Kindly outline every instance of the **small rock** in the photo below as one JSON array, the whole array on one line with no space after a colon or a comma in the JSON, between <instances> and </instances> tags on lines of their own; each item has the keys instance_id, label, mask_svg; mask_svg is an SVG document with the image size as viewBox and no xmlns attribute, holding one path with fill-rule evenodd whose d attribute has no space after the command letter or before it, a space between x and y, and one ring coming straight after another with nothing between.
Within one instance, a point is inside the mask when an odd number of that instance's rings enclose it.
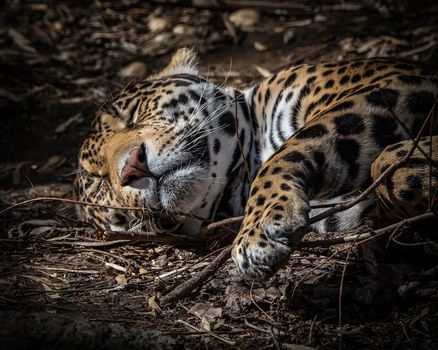
<instances>
[{"instance_id":1,"label":"small rock","mask_svg":"<svg viewBox=\"0 0 438 350\"><path fill-rule=\"evenodd\" d=\"M318 14L314 17L314 21L318 23L323 22L327 20L327 17L323 15L319 14Z\"/></svg>"},{"instance_id":2,"label":"small rock","mask_svg":"<svg viewBox=\"0 0 438 350\"><path fill-rule=\"evenodd\" d=\"M255 41L254 44L255 49L258 51L265 51L268 47L265 45L257 41Z\"/></svg>"},{"instance_id":3,"label":"small rock","mask_svg":"<svg viewBox=\"0 0 438 350\"><path fill-rule=\"evenodd\" d=\"M228 18L234 25L245 31L253 31L255 26L260 20L260 13L253 9L241 9L231 13Z\"/></svg>"},{"instance_id":4,"label":"small rock","mask_svg":"<svg viewBox=\"0 0 438 350\"><path fill-rule=\"evenodd\" d=\"M164 30L168 25L168 21L164 18L160 17L152 17L149 19L148 26L149 30L152 32L160 32Z\"/></svg>"},{"instance_id":5,"label":"small rock","mask_svg":"<svg viewBox=\"0 0 438 350\"><path fill-rule=\"evenodd\" d=\"M138 61L134 61L121 69L118 73L118 76L122 78L131 78L138 77L140 78L145 76L147 72L147 68L145 64L142 62Z\"/></svg>"},{"instance_id":6,"label":"small rock","mask_svg":"<svg viewBox=\"0 0 438 350\"><path fill-rule=\"evenodd\" d=\"M174 34L185 35L192 35L196 33L196 28L188 25L182 24L178 24L173 28L173 32Z\"/></svg>"},{"instance_id":7,"label":"small rock","mask_svg":"<svg viewBox=\"0 0 438 350\"><path fill-rule=\"evenodd\" d=\"M156 35L155 36L153 39L153 42L157 44L161 44L166 43L174 37L175 36L171 33L167 32L163 32Z\"/></svg>"}]
</instances>

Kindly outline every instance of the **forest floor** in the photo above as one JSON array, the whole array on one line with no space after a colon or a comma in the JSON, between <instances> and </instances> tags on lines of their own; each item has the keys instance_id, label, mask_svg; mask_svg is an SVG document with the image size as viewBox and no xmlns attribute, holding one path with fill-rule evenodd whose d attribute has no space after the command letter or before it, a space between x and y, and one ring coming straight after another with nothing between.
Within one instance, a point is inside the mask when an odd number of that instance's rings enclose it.
<instances>
[{"instance_id":1,"label":"forest floor","mask_svg":"<svg viewBox=\"0 0 438 350\"><path fill-rule=\"evenodd\" d=\"M438 269L435 261L426 259L409 247L410 259L402 260L380 253L380 246L374 243L317 249L303 249L293 254L288 265L268 281L251 283L240 280L230 260L199 288L195 288L189 296L166 304L162 303L163 296L204 269L227 242L213 239L201 247L181 247L148 243L118 246L97 241L91 228L78 221L66 203L34 202L8 211L0 216L0 343L10 348L122 349L161 348L212 349L228 348L251 349L378 349L438 349ZM438 70L438 7L433 2L395 1L329 2L303 1L285 2L284 9L275 9L270 1L252 1L264 5L254 11L246 8L247 1L204 1L185 1L186 7L161 5L132 0L112 1L16 1L1 4L0 53L0 107L2 124L0 128L0 210L25 199L46 196L63 197L70 191L77 163L77 153L95 113L102 103L133 80L143 78L163 67L177 47L192 46L200 53L200 71L212 81L243 87L287 65L358 57L395 56L424 62ZM208 4L207 8L195 7L192 3Z\"/></svg>"}]
</instances>

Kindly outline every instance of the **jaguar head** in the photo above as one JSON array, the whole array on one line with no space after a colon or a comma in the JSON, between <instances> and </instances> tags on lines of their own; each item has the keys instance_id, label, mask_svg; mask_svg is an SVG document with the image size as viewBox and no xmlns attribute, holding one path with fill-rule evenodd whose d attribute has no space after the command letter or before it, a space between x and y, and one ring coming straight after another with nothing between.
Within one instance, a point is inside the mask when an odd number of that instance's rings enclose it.
<instances>
[{"instance_id":1,"label":"jaguar head","mask_svg":"<svg viewBox=\"0 0 438 350\"><path fill-rule=\"evenodd\" d=\"M129 86L97 112L90 131L79 152L79 165L74 187L77 199L107 207L79 206L80 216L100 229L129 230L140 227L144 230L158 232L171 232L176 230L184 234L194 234L198 232L203 220L212 218L232 172L241 162L240 153L236 154L236 115L242 113L240 104L236 102L234 89L217 87L200 76L196 67L196 55L189 49L180 49L173 57L170 63L162 72L147 79ZM118 207L131 207L127 211Z\"/></svg>"}]
</instances>

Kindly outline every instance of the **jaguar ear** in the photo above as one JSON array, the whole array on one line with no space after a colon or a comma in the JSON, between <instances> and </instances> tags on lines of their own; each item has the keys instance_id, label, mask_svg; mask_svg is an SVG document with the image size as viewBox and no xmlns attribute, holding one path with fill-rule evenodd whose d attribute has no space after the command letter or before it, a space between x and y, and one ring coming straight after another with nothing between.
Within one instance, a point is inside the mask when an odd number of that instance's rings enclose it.
<instances>
[{"instance_id":1,"label":"jaguar ear","mask_svg":"<svg viewBox=\"0 0 438 350\"><path fill-rule=\"evenodd\" d=\"M185 48L181 48L173 55L171 61L167 67L163 69L160 73L152 78L156 78L178 74L198 74L197 64L198 58L196 53L193 49Z\"/></svg>"}]
</instances>

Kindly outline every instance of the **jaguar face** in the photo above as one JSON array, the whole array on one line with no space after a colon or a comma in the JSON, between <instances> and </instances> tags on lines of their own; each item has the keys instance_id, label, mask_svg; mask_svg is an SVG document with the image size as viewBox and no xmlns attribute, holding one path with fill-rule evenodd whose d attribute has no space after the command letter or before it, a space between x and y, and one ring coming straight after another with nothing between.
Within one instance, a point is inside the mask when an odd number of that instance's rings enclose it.
<instances>
[{"instance_id":1,"label":"jaguar face","mask_svg":"<svg viewBox=\"0 0 438 350\"><path fill-rule=\"evenodd\" d=\"M213 215L229 176L229 164L232 160L236 142L234 136L234 105L233 90L220 89L199 76L194 66L195 57L191 51L183 49L176 53L168 67L161 73L126 89L97 114L88 137L84 142L79 153L79 166L74 188L78 198L84 201L116 207L136 207L135 211L88 206L81 206L80 211L83 218L101 229L128 230L140 227L144 230L157 232L178 230L186 234L197 233L202 222Z\"/></svg>"}]
</instances>

